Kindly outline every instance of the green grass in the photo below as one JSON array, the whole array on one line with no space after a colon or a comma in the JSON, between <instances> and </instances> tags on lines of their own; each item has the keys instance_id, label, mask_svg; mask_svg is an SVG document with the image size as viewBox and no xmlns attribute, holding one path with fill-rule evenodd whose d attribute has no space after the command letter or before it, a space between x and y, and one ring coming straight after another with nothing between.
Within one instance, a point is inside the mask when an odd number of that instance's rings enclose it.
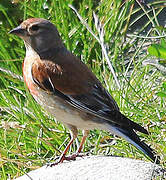
<instances>
[{"instance_id":1,"label":"green grass","mask_svg":"<svg viewBox=\"0 0 166 180\"><path fill-rule=\"evenodd\" d=\"M4 2L0 4L0 34L0 67L6 69L15 74L22 76L22 63L25 53L24 43L18 38L8 34L8 31L17 26L19 21L31 17L41 17L51 20L57 27L67 48L84 61L92 70L116 100L122 112L132 120L144 126L150 133L149 137L140 133L140 137L152 147L161 157L161 163L162 167L166 167L164 163L166 159L166 104L165 99L156 95L162 89L162 83L166 80L164 76L154 68L149 66L146 67L142 66L142 62L146 57L147 43L151 43L154 39L145 39L132 37L126 38L127 29L130 28L130 15L141 9L136 10L132 9L132 0L122 6L120 1L104 0L100 2L90 0L76 1L71 0L61 1L54 1L32 0L30 1L21 1L17 4L12 4L9 2ZM45 164L55 156L59 156L64 149L70 138L69 131L61 124L48 115L43 110L33 99L24 85L24 82L8 73L3 72L2 69L0 71L0 170L0 179L14 178L39 167ZM99 130L92 130L85 144L84 152L90 151L93 154L108 154L146 160L148 159L136 149L121 138L111 136L108 132L104 132ZM71 4L75 7L94 33L98 36L98 32L95 26L93 15L93 11L98 15L99 19L105 26L104 42L107 46L107 51L121 86L120 91L118 88L102 53L101 46L80 21L72 9L67 5ZM80 132L77 140L72 146L69 153L76 152L78 141L80 142L83 133ZM149 36L156 35L160 35L160 31L154 29ZM156 17L152 20L156 24Z\"/></svg>"}]
</instances>

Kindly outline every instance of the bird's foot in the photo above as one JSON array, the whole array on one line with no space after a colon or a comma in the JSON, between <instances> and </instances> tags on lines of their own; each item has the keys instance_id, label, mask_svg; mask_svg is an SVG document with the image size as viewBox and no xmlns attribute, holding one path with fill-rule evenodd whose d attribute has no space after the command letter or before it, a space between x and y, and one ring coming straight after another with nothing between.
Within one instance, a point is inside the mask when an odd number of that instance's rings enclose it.
<instances>
[{"instance_id":1,"label":"bird's foot","mask_svg":"<svg viewBox=\"0 0 166 180\"><path fill-rule=\"evenodd\" d=\"M52 167L61 163L63 163L64 160L69 161L75 161L77 157L82 157L86 155L87 154L74 153L76 154L69 155L71 156L67 156L63 155L59 157L61 158L57 158L56 157L55 162L47 164L47 166Z\"/></svg>"}]
</instances>

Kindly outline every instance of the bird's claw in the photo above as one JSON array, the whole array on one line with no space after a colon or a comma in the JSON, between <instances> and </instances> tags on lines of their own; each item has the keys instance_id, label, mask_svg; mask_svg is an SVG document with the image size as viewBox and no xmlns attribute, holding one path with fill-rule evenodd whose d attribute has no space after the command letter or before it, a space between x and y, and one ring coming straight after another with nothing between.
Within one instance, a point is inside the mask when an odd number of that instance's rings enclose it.
<instances>
[{"instance_id":1,"label":"bird's claw","mask_svg":"<svg viewBox=\"0 0 166 180\"><path fill-rule=\"evenodd\" d=\"M77 157L82 157L86 155L84 154L76 153L74 154L73 154L69 156L62 155L57 161L56 159L58 158L55 159L56 161L52 163L47 164L47 167L52 167L61 163L65 160L68 161L75 161Z\"/></svg>"}]
</instances>

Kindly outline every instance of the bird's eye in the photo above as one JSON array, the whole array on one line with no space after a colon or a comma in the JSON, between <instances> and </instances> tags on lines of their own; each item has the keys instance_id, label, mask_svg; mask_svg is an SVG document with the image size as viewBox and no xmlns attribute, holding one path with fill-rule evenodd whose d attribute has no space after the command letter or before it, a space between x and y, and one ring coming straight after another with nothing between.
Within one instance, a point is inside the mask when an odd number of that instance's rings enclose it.
<instances>
[{"instance_id":1,"label":"bird's eye","mask_svg":"<svg viewBox=\"0 0 166 180\"><path fill-rule=\"evenodd\" d=\"M37 25L33 25L31 28L32 31L36 31L39 30L39 26Z\"/></svg>"}]
</instances>

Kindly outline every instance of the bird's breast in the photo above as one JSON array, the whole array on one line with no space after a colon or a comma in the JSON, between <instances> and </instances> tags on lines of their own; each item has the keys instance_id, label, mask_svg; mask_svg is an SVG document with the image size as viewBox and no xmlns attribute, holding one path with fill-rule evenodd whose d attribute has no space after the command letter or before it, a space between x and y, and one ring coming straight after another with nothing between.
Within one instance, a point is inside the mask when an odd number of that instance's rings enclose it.
<instances>
[{"instance_id":1,"label":"bird's breast","mask_svg":"<svg viewBox=\"0 0 166 180\"><path fill-rule=\"evenodd\" d=\"M39 88L37 86L34 82L32 76L32 71L31 73L32 65L33 64L35 60L36 59L32 58L25 57L25 59L23 63L23 73L24 81L29 90L32 95L38 95Z\"/></svg>"},{"instance_id":2,"label":"bird's breast","mask_svg":"<svg viewBox=\"0 0 166 180\"><path fill-rule=\"evenodd\" d=\"M32 66L35 62L39 60L38 57L32 56L34 57L29 56L27 57L26 55L26 57L23 64L23 72L24 80L30 92L36 101L48 112L52 115L59 121L65 124L66 125L71 125L75 126L79 129L83 129L88 130L93 129L98 127L98 123L91 121L91 117L88 116L86 112L83 112L73 107L64 100L59 97L40 88L34 81L32 75Z\"/></svg>"}]
</instances>

